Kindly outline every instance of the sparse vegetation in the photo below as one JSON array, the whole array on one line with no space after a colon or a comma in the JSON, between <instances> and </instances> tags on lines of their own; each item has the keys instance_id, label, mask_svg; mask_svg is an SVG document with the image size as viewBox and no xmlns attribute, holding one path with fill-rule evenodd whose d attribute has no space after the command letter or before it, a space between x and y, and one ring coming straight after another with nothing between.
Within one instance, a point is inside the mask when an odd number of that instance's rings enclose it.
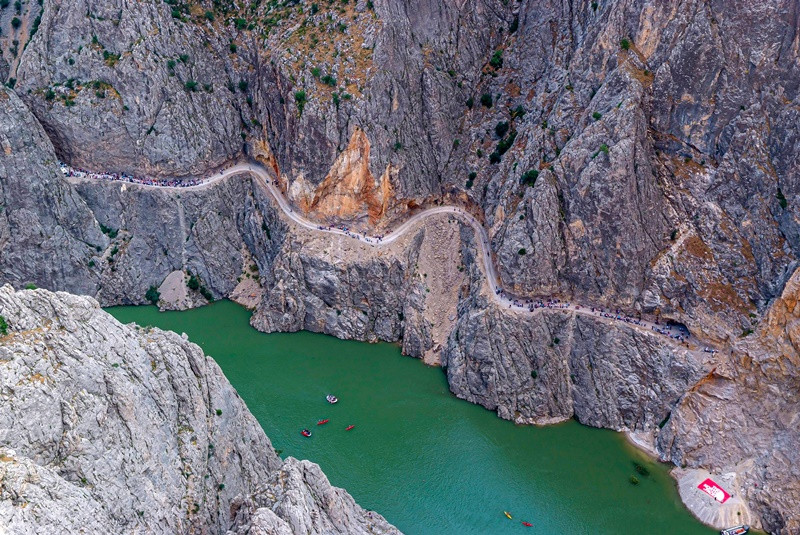
<instances>
[{"instance_id":1,"label":"sparse vegetation","mask_svg":"<svg viewBox=\"0 0 800 535\"><path fill-rule=\"evenodd\" d=\"M786 209L788 204L786 199L780 187L778 187L776 195L776 197L782 209Z\"/></svg>"},{"instance_id":2,"label":"sparse vegetation","mask_svg":"<svg viewBox=\"0 0 800 535\"><path fill-rule=\"evenodd\" d=\"M11 21L11 24L14 30L18 29L21 25L21 20L17 17L13 17Z\"/></svg>"},{"instance_id":3,"label":"sparse vegetation","mask_svg":"<svg viewBox=\"0 0 800 535\"><path fill-rule=\"evenodd\" d=\"M626 51L630 49L631 43L627 38L623 38L622 40L621 38L620 45L621 49Z\"/></svg>"},{"instance_id":4,"label":"sparse vegetation","mask_svg":"<svg viewBox=\"0 0 800 535\"><path fill-rule=\"evenodd\" d=\"M505 136L509 129L509 123L506 121L501 121L496 124L495 129L495 133L498 138L501 138Z\"/></svg>"},{"instance_id":5,"label":"sparse vegetation","mask_svg":"<svg viewBox=\"0 0 800 535\"><path fill-rule=\"evenodd\" d=\"M104 50L103 53L104 62L107 66L112 67L119 61L121 55L112 53L107 50Z\"/></svg>"},{"instance_id":6,"label":"sparse vegetation","mask_svg":"<svg viewBox=\"0 0 800 535\"><path fill-rule=\"evenodd\" d=\"M307 98L305 90L299 90L294 93L295 102L297 106L299 115L302 116L303 110L307 102Z\"/></svg>"},{"instance_id":7,"label":"sparse vegetation","mask_svg":"<svg viewBox=\"0 0 800 535\"><path fill-rule=\"evenodd\" d=\"M492 68L497 69L501 68L503 65L503 53L502 49L495 51L491 58L489 62Z\"/></svg>"},{"instance_id":8,"label":"sparse vegetation","mask_svg":"<svg viewBox=\"0 0 800 535\"><path fill-rule=\"evenodd\" d=\"M491 94L489 93L485 93L481 95L480 102L483 106L487 108L491 108L493 104L493 98Z\"/></svg>"},{"instance_id":9,"label":"sparse vegetation","mask_svg":"<svg viewBox=\"0 0 800 535\"><path fill-rule=\"evenodd\" d=\"M501 139L497 146L496 152L501 156L507 152L511 147L516 139L517 133L514 129L505 138Z\"/></svg>"},{"instance_id":10,"label":"sparse vegetation","mask_svg":"<svg viewBox=\"0 0 800 535\"><path fill-rule=\"evenodd\" d=\"M472 187L477 176L477 174L475 171L471 171L468 176L468 179L466 183L466 188L469 189Z\"/></svg>"},{"instance_id":11,"label":"sparse vegetation","mask_svg":"<svg viewBox=\"0 0 800 535\"><path fill-rule=\"evenodd\" d=\"M518 251L518 255L522 256L526 255L527 252L525 248L520 248Z\"/></svg>"},{"instance_id":12,"label":"sparse vegetation","mask_svg":"<svg viewBox=\"0 0 800 535\"><path fill-rule=\"evenodd\" d=\"M101 223L99 226L100 226L100 230L110 238L112 239L116 238L118 234L118 230L106 226Z\"/></svg>"},{"instance_id":13,"label":"sparse vegetation","mask_svg":"<svg viewBox=\"0 0 800 535\"><path fill-rule=\"evenodd\" d=\"M0 315L0 336L6 336L8 333L8 324L4 316Z\"/></svg>"},{"instance_id":14,"label":"sparse vegetation","mask_svg":"<svg viewBox=\"0 0 800 535\"><path fill-rule=\"evenodd\" d=\"M151 285L145 294L145 299L151 303L155 306L160 298L160 293L156 287Z\"/></svg>"},{"instance_id":15,"label":"sparse vegetation","mask_svg":"<svg viewBox=\"0 0 800 535\"><path fill-rule=\"evenodd\" d=\"M598 119L599 121L602 117L602 114L596 111L592 114L592 118L597 121Z\"/></svg>"},{"instance_id":16,"label":"sparse vegetation","mask_svg":"<svg viewBox=\"0 0 800 535\"><path fill-rule=\"evenodd\" d=\"M200 282L198 278L193 274L189 272L189 277L186 283L188 288L191 290L198 290L200 287Z\"/></svg>"},{"instance_id":17,"label":"sparse vegetation","mask_svg":"<svg viewBox=\"0 0 800 535\"><path fill-rule=\"evenodd\" d=\"M539 171L535 169L532 169L525 172L520 178L521 184L526 186L533 187L535 184L538 177Z\"/></svg>"}]
</instances>

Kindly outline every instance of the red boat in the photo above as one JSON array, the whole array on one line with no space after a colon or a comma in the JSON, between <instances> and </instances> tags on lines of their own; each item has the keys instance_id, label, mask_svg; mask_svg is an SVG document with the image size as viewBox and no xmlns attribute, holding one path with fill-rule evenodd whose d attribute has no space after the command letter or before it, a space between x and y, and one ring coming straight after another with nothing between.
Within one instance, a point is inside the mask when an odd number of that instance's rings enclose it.
<instances>
[{"instance_id":1,"label":"red boat","mask_svg":"<svg viewBox=\"0 0 800 535\"><path fill-rule=\"evenodd\" d=\"M528 522L523 521L522 524L523 525L528 527L532 527L534 525Z\"/></svg>"},{"instance_id":2,"label":"red boat","mask_svg":"<svg viewBox=\"0 0 800 535\"><path fill-rule=\"evenodd\" d=\"M311 433L310 430L306 429L305 429L301 431L301 434L305 437L311 437Z\"/></svg>"},{"instance_id":3,"label":"red boat","mask_svg":"<svg viewBox=\"0 0 800 535\"><path fill-rule=\"evenodd\" d=\"M322 419L317 422L317 425L321 425L325 424L329 422L329 419Z\"/></svg>"},{"instance_id":4,"label":"red boat","mask_svg":"<svg viewBox=\"0 0 800 535\"><path fill-rule=\"evenodd\" d=\"M348 425L350 426L347 426L345 430L347 431L351 430L356 426L352 425Z\"/></svg>"}]
</instances>

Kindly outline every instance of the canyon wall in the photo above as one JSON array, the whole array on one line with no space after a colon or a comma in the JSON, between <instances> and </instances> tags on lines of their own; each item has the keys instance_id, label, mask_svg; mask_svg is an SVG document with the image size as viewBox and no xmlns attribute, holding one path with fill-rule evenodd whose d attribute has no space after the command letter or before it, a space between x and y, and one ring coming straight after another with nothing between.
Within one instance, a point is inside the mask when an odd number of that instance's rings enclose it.
<instances>
[{"instance_id":1,"label":"canyon wall","mask_svg":"<svg viewBox=\"0 0 800 535\"><path fill-rule=\"evenodd\" d=\"M332 487L317 465L291 458L281 461L258 423L214 362L195 345L174 333L118 323L91 298L39 290L14 291L8 284L0 289L0 313L8 324L0 336L0 523L13 533L226 533L246 534L267 533L400 533L379 515L362 510L345 491Z\"/></svg>"},{"instance_id":2,"label":"canyon wall","mask_svg":"<svg viewBox=\"0 0 800 535\"><path fill-rule=\"evenodd\" d=\"M405 352L445 366L453 392L517 421L544 423L574 416L587 424L645 433L663 458L682 466L736 471L744 482L741 490L763 527L777 533L798 533L795 444L797 351L792 339L796 284L787 282L797 268L800 177L798 119L800 7L790 0L754 2L621 0L605 2L467 0L463 2L385 0L241 7L208 2L134 3L43 0L37 30L11 61L0 64L11 88L0 92L0 281L92 295L104 305L144 303L150 287L161 289L163 306L192 306L233 294L255 309L252 323L261 330L315 330L346 338L399 341ZM58 159L79 167L167 177L202 174L244 156L271 167L294 206L316 220L381 232L424 207L441 201L466 206L485 223L503 286L522 296L551 295L673 318L722 351L711 355L676 347L649 333L579 315L545 311L524 318L493 305L481 280L472 231L452 221L428 222L385 251L292 229L256 180L240 175L196 191L152 190L106 183L69 183L59 175ZM25 6L23 31L40 9ZM193 275L198 288L185 289Z\"/></svg>"}]
</instances>

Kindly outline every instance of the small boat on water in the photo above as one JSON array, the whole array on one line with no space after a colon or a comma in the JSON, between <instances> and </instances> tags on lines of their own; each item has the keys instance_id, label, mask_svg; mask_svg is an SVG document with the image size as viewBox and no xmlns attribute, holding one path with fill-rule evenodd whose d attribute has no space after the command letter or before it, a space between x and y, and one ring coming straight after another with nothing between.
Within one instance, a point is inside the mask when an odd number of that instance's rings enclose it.
<instances>
[{"instance_id":1,"label":"small boat on water","mask_svg":"<svg viewBox=\"0 0 800 535\"><path fill-rule=\"evenodd\" d=\"M505 515L508 519L512 519L512 515L509 512L505 511L504 512Z\"/></svg>"},{"instance_id":2,"label":"small boat on water","mask_svg":"<svg viewBox=\"0 0 800 535\"><path fill-rule=\"evenodd\" d=\"M721 530L720 535L743 535L749 532L751 526L747 525L741 525Z\"/></svg>"},{"instance_id":3,"label":"small boat on water","mask_svg":"<svg viewBox=\"0 0 800 535\"><path fill-rule=\"evenodd\" d=\"M351 430L356 426L352 425L350 425L346 427L345 431L347 431Z\"/></svg>"},{"instance_id":4,"label":"small boat on water","mask_svg":"<svg viewBox=\"0 0 800 535\"><path fill-rule=\"evenodd\" d=\"M338 398L335 396L331 394L330 394L326 396L326 400L331 404L334 404L338 402Z\"/></svg>"},{"instance_id":5,"label":"small boat on water","mask_svg":"<svg viewBox=\"0 0 800 535\"><path fill-rule=\"evenodd\" d=\"M532 527L533 525L534 524L524 521L522 521L521 524L527 527Z\"/></svg>"},{"instance_id":6,"label":"small boat on water","mask_svg":"<svg viewBox=\"0 0 800 535\"><path fill-rule=\"evenodd\" d=\"M301 432L301 434L305 437L311 437L311 431L307 429L303 429Z\"/></svg>"},{"instance_id":7,"label":"small boat on water","mask_svg":"<svg viewBox=\"0 0 800 535\"><path fill-rule=\"evenodd\" d=\"M325 424L329 422L329 419L322 419L317 422L317 425L321 425Z\"/></svg>"}]
</instances>

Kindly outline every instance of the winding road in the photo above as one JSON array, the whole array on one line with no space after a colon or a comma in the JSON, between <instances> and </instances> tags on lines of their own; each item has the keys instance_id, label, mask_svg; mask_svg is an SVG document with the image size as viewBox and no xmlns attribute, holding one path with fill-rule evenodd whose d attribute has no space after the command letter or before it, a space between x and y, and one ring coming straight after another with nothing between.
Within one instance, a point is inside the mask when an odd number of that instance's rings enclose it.
<instances>
[{"instance_id":1,"label":"winding road","mask_svg":"<svg viewBox=\"0 0 800 535\"><path fill-rule=\"evenodd\" d=\"M62 163L61 168L67 180L73 183L91 181L115 181L132 186L173 190L198 190L207 188L220 181L241 173L249 173L257 178L269 192L287 218L297 225L312 231L344 236L375 247L387 245L397 240L417 223L431 216L442 214L452 214L471 226L476 233L484 269L492 296L503 309L519 312L530 313L541 308L562 310L594 317L606 321L627 323L630 327L664 335L671 343L697 350L699 342L685 330L642 319L635 319L598 307L566 303L551 299L533 299L512 296L503 290L491 256L490 240L486 229L472 214L457 206L441 206L425 209L413 215L385 236L377 237L339 228L321 225L306 218L293 209L276 184L273 175L263 166L253 163L239 163L193 181L192 185L179 186L167 184L157 184L155 180L138 180L105 173L96 173L72 169ZM546 304L535 308L534 302ZM676 336L682 336L684 343L678 340ZM715 351L703 347L703 351Z\"/></svg>"}]
</instances>

